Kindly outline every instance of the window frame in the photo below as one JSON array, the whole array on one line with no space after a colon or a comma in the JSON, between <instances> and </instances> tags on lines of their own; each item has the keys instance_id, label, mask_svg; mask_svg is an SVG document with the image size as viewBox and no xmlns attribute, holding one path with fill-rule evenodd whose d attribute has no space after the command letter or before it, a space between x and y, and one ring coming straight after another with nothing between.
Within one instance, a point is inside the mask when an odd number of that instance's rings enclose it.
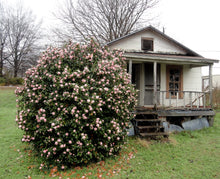
<instances>
[{"instance_id":1,"label":"window frame","mask_svg":"<svg viewBox=\"0 0 220 179\"><path fill-rule=\"evenodd\" d=\"M146 51L154 51L154 40L155 39L151 38L142 37L141 40L141 50ZM143 43L144 45L144 40L151 41L152 45L151 46L152 48L148 50L142 48L144 47Z\"/></svg>"},{"instance_id":2,"label":"window frame","mask_svg":"<svg viewBox=\"0 0 220 179\"><path fill-rule=\"evenodd\" d=\"M183 91L182 93L183 89L183 66L179 65L167 65L166 68L166 92L167 90L166 94L166 98L169 99L169 94L170 88L169 90L170 76L170 70L178 70L176 69L180 70L180 87L178 91L179 93L180 91L179 95L179 99L182 99L183 97ZM176 99L177 97L176 95L172 95L171 98L172 99Z\"/></svg>"}]
</instances>

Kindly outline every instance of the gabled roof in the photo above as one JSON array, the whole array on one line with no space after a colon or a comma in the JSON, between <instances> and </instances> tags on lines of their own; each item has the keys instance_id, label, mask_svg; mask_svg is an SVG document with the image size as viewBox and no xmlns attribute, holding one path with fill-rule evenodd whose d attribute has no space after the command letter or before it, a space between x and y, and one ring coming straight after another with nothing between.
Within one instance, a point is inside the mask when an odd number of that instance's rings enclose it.
<instances>
[{"instance_id":1,"label":"gabled roof","mask_svg":"<svg viewBox=\"0 0 220 179\"><path fill-rule=\"evenodd\" d=\"M142 32L147 31L152 31L157 34L158 34L169 41L173 43L177 46L180 47L186 51L188 56L193 56L202 57L201 55L192 50L180 43L175 40L162 32L152 26L147 26L149 27L146 27L142 29L136 31L132 33L116 39L106 44L108 46L110 46L115 43L119 42L119 41L127 38Z\"/></svg>"}]
</instances>

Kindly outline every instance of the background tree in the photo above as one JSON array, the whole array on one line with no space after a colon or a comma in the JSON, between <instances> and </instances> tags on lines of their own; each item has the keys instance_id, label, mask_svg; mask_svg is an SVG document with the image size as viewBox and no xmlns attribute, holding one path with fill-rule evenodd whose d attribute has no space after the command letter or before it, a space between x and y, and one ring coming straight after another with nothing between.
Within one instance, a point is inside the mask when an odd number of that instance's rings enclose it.
<instances>
[{"instance_id":1,"label":"background tree","mask_svg":"<svg viewBox=\"0 0 220 179\"><path fill-rule=\"evenodd\" d=\"M30 58L30 54L31 54L38 49L37 44L37 43L40 38L40 29L41 23L37 23L36 20L31 11L23 8L22 5L18 5L14 8L10 8L7 12L7 28L8 48L8 52L10 55L9 59L7 61L9 65L9 66L13 68L13 71L14 77L17 77L19 71L26 66L28 67L28 65Z\"/></svg>"},{"instance_id":2,"label":"background tree","mask_svg":"<svg viewBox=\"0 0 220 179\"><path fill-rule=\"evenodd\" d=\"M105 43L113 40L117 38L128 34L138 28L142 27L148 23L150 15L149 10L153 8L157 4L158 0L118 0L120 1L112 0L81 0L76 4L74 4L74 0L66 0L64 5L59 7L59 12L55 15L63 24L62 29L59 28L55 28L54 32L59 37L66 40L71 39L78 41L84 41L90 38L95 38L97 42L101 43Z\"/></svg>"},{"instance_id":3,"label":"background tree","mask_svg":"<svg viewBox=\"0 0 220 179\"><path fill-rule=\"evenodd\" d=\"M0 3L0 77L4 76L3 75L3 69L4 63L7 58L8 57L6 52L5 49L6 51L7 34L7 30L6 19L7 21L5 14L5 9L3 5L3 4Z\"/></svg>"}]
</instances>

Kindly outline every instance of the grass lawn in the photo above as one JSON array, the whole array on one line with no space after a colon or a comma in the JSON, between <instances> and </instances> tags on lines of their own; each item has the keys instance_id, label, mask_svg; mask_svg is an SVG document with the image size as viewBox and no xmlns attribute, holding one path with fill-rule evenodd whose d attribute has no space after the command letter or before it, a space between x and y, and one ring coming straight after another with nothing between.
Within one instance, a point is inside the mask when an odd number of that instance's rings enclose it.
<instances>
[{"instance_id":1,"label":"grass lawn","mask_svg":"<svg viewBox=\"0 0 220 179\"><path fill-rule=\"evenodd\" d=\"M77 167L70 170L59 173L55 168L44 173L38 169L41 160L35 157L30 147L22 143L21 144L22 131L18 129L15 122L16 108L14 89L6 88L0 88L0 178L5 179L10 178L14 179L23 178L49 178L53 176L57 176L54 178L104 178L144 178L199 178L220 178L220 113L217 113L215 118L214 127L192 132L184 132L177 134L173 134L169 137L169 141L159 141L161 142L143 140L136 138L129 138L127 143L119 156L95 164L91 164L86 167Z\"/></svg>"}]
</instances>

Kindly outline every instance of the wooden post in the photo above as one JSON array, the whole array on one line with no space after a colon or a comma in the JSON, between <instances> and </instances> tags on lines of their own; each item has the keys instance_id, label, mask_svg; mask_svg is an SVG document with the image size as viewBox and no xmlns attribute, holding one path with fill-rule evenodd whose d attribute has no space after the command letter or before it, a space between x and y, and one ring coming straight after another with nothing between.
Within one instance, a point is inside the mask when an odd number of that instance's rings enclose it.
<instances>
[{"instance_id":1,"label":"wooden post","mask_svg":"<svg viewBox=\"0 0 220 179\"><path fill-rule=\"evenodd\" d=\"M129 63L129 73L131 77L131 82L129 83L132 83L132 60L130 58Z\"/></svg>"},{"instance_id":2,"label":"wooden post","mask_svg":"<svg viewBox=\"0 0 220 179\"><path fill-rule=\"evenodd\" d=\"M154 66L153 73L154 74L153 77L154 81L153 96L153 102L156 107L157 105L157 62L154 62Z\"/></svg>"},{"instance_id":3,"label":"wooden post","mask_svg":"<svg viewBox=\"0 0 220 179\"><path fill-rule=\"evenodd\" d=\"M176 107L178 107L179 94L179 92L177 92L176 103Z\"/></svg>"},{"instance_id":4,"label":"wooden post","mask_svg":"<svg viewBox=\"0 0 220 179\"><path fill-rule=\"evenodd\" d=\"M141 63L140 68L140 96L139 100L140 102L140 106L144 106L145 91L145 67L144 63Z\"/></svg>"},{"instance_id":5,"label":"wooden post","mask_svg":"<svg viewBox=\"0 0 220 179\"><path fill-rule=\"evenodd\" d=\"M190 90L190 106L192 109L192 92Z\"/></svg>"},{"instance_id":6,"label":"wooden post","mask_svg":"<svg viewBox=\"0 0 220 179\"><path fill-rule=\"evenodd\" d=\"M184 109L185 107L185 90L183 93L183 99Z\"/></svg>"},{"instance_id":7,"label":"wooden post","mask_svg":"<svg viewBox=\"0 0 220 179\"><path fill-rule=\"evenodd\" d=\"M210 64L209 67L209 94L210 92L209 102L212 108L213 104L212 103L213 98L212 94L213 96L212 91L212 66L214 65Z\"/></svg>"},{"instance_id":8,"label":"wooden post","mask_svg":"<svg viewBox=\"0 0 220 179\"><path fill-rule=\"evenodd\" d=\"M165 106L164 103L164 91L162 91L162 106L164 107Z\"/></svg>"},{"instance_id":9,"label":"wooden post","mask_svg":"<svg viewBox=\"0 0 220 179\"><path fill-rule=\"evenodd\" d=\"M171 107L171 92L169 92L169 107Z\"/></svg>"}]
</instances>

